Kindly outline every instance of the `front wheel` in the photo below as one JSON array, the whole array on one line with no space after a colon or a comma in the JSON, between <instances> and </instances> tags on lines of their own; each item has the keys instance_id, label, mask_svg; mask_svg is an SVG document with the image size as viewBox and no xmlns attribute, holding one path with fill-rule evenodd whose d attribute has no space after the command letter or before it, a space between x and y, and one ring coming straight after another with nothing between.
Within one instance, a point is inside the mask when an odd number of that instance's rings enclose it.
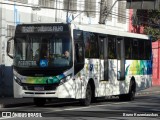
<instances>
[{"instance_id":1,"label":"front wheel","mask_svg":"<svg viewBox=\"0 0 160 120\"><path fill-rule=\"evenodd\" d=\"M46 99L44 98L34 98L33 101L34 99L34 104L39 107L43 107L45 105L46 101Z\"/></svg>"},{"instance_id":2,"label":"front wheel","mask_svg":"<svg viewBox=\"0 0 160 120\"><path fill-rule=\"evenodd\" d=\"M85 98L81 100L81 104L85 106L89 106L91 104L92 92L90 84L88 84L86 89L86 93Z\"/></svg>"}]
</instances>

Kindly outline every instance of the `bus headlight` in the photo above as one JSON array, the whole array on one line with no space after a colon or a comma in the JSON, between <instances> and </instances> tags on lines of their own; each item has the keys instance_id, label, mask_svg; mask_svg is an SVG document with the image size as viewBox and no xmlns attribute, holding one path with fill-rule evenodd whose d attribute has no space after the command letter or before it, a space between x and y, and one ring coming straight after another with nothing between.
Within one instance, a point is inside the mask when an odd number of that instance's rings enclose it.
<instances>
[{"instance_id":1,"label":"bus headlight","mask_svg":"<svg viewBox=\"0 0 160 120\"><path fill-rule=\"evenodd\" d=\"M16 76L14 76L14 80L21 86L22 84L20 79Z\"/></svg>"},{"instance_id":2,"label":"bus headlight","mask_svg":"<svg viewBox=\"0 0 160 120\"><path fill-rule=\"evenodd\" d=\"M71 74L65 77L66 78L61 79L60 84L61 85L66 82L70 79L71 79Z\"/></svg>"}]
</instances>

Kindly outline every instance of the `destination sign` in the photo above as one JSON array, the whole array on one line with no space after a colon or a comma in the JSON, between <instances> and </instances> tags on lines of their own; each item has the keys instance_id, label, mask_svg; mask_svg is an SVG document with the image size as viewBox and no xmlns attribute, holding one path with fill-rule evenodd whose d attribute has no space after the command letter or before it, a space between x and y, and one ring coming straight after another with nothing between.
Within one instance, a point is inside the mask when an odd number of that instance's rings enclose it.
<instances>
[{"instance_id":1,"label":"destination sign","mask_svg":"<svg viewBox=\"0 0 160 120\"><path fill-rule=\"evenodd\" d=\"M29 66L37 66L36 61L19 61L18 64L18 66L26 67Z\"/></svg>"},{"instance_id":2,"label":"destination sign","mask_svg":"<svg viewBox=\"0 0 160 120\"><path fill-rule=\"evenodd\" d=\"M64 27L60 25L58 26L22 26L21 31L23 33L27 33L40 32L63 32L64 31Z\"/></svg>"}]
</instances>

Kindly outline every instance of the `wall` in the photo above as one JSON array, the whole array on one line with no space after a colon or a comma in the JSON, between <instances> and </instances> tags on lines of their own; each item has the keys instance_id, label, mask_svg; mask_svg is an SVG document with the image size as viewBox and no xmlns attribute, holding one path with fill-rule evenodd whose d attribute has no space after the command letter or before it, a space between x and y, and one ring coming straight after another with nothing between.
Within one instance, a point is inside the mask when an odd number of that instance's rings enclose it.
<instances>
[{"instance_id":1,"label":"wall","mask_svg":"<svg viewBox=\"0 0 160 120\"><path fill-rule=\"evenodd\" d=\"M159 41L153 42L152 45L153 59L153 71L152 82L153 86L160 86L160 63L159 65L160 61L160 39Z\"/></svg>"}]
</instances>

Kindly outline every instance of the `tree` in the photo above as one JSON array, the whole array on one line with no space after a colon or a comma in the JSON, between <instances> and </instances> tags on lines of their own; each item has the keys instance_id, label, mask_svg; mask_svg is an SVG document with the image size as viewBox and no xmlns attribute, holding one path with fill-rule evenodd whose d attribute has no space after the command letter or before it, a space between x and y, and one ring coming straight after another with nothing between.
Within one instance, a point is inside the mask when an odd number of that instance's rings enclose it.
<instances>
[{"instance_id":1,"label":"tree","mask_svg":"<svg viewBox=\"0 0 160 120\"><path fill-rule=\"evenodd\" d=\"M134 27L138 25L143 26L144 28L144 34L151 35L157 40L160 39L160 10L137 10L136 15L133 20L135 21L133 22L132 22Z\"/></svg>"}]
</instances>

